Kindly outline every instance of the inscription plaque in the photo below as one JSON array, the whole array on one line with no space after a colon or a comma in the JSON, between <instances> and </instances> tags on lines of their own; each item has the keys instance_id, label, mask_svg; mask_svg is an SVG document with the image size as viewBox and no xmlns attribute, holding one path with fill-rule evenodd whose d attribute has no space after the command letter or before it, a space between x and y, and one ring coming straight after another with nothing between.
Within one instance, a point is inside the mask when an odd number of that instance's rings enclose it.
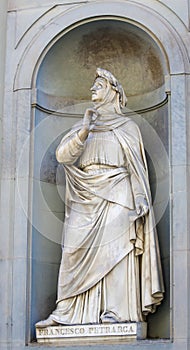
<instances>
[{"instance_id":1,"label":"inscription plaque","mask_svg":"<svg viewBox=\"0 0 190 350\"><path fill-rule=\"evenodd\" d=\"M147 325L145 322L141 322L137 323L133 322L134 323L125 323L111 324L107 325L103 324L80 325L64 326L60 325L56 326L51 326L44 328L36 328L36 334L38 343L50 342L48 343L55 342L65 341L72 338L80 340L84 339L106 339L107 336L112 339L123 340L127 340L146 339L146 333Z\"/></svg>"}]
</instances>

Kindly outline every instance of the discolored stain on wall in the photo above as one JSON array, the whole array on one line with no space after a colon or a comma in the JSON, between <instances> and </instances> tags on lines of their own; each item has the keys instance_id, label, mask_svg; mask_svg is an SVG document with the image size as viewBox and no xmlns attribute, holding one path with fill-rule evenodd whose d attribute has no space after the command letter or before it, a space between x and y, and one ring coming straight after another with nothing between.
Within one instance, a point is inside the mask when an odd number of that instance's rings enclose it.
<instances>
[{"instance_id":1,"label":"discolored stain on wall","mask_svg":"<svg viewBox=\"0 0 190 350\"><path fill-rule=\"evenodd\" d=\"M76 55L80 61L82 69L92 70L92 66L94 71L98 65L109 70L119 79L123 86L125 86L128 96L144 93L160 87L163 83L163 70L158 56L154 48L145 38L141 38L130 29L123 29L121 25L112 24L108 26L102 24L101 28L92 30L87 34L83 35L75 51Z\"/></svg>"},{"instance_id":2,"label":"discolored stain on wall","mask_svg":"<svg viewBox=\"0 0 190 350\"><path fill-rule=\"evenodd\" d=\"M95 76L96 67L101 67L110 70L122 84L128 96L133 96L140 95L155 90L163 85L164 81L164 69L158 48L153 41L145 32L131 24L125 22L113 20L98 20L80 26L72 30L66 34L50 49L40 67L37 82L37 88L51 95L60 96L64 98L65 103L84 100L90 100L91 97L90 90L91 85Z\"/></svg>"},{"instance_id":3,"label":"discolored stain on wall","mask_svg":"<svg viewBox=\"0 0 190 350\"><path fill-rule=\"evenodd\" d=\"M38 97L38 103L45 107L60 110L65 107L75 105L83 101L90 101L91 97L90 88L94 80L96 68L101 67L109 70L116 76L123 86L129 99L129 106L132 99L136 109L141 108L140 103L145 107L153 104L157 99L157 92L164 84L164 68L158 47L153 41L145 32L131 24L125 22L113 20L98 20L80 26L72 30L66 34L56 42L46 55L40 67L37 79ZM41 165L40 176L41 181L55 184L57 163L55 157L56 141L47 150ZM154 128L158 133L167 149L167 116L162 112L156 111L143 116ZM67 123L66 118L63 122L63 132ZM154 102L152 98L154 90ZM163 114L165 121L163 124Z\"/></svg>"}]
</instances>

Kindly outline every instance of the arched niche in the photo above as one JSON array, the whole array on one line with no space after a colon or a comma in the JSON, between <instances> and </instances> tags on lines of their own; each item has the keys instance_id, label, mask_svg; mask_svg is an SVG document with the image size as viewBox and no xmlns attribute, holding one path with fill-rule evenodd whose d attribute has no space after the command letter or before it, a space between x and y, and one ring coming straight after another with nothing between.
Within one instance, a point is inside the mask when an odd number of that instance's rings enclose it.
<instances>
[{"instance_id":1,"label":"arched niche","mask_svg":"<svg viewBox=\"0 0 190 350\"><path fill-rule=\"evenodd\" d=\"M34 161L32 237L32 263L31 322L33 330L31 338L34 339L34 326L35 322L48 316L55 306L56 297L57 277L61 254L60 244L61 240L62 224L64 217L64 180L61 167L57 163L55 157L55 149L62 135L68 131L73 124L81 118L86 107L91 106L90 95L90 88L98 66L110 70L121 82L128 97L128 108L124 112L131 115L140 126L143 137L149 165L150 179L158 230L166 290L164 302L159 308L156 314L148 317L150 338L170 338L170 314L169 307L170 303L169 290L170 281L169 226L169 213L168 200L169 194L168 167L168 161L167 157L169 145L168 128L168 97L165 92L165 75L169 74L166 60L158 46L150 35L140 28L122 19L105 18L92 20L87 23L79 25L58 39L47 52L40 65L36 77L36 96L33 104L35 117L34 127Z\"/></svg>"}]
</instances>

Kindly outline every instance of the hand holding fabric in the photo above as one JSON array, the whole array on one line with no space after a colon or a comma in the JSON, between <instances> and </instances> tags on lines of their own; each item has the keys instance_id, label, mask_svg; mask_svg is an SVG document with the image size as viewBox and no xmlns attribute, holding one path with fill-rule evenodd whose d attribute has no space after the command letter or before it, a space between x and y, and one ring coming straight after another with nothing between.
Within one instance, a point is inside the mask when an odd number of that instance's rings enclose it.
<instances>
[{"instance_id":1,"label":"hand holding fabric","mask_svg":"<svg viewBox=\"0 0 190 350\"><path fill-rule=\"evenodd\" d=\"M140 194L135 197L135 201L136 211L139 216L143 216L147 214L149 210L148 202L147 201L145 195L141 194Z\"/></svg>"}]
</instances>

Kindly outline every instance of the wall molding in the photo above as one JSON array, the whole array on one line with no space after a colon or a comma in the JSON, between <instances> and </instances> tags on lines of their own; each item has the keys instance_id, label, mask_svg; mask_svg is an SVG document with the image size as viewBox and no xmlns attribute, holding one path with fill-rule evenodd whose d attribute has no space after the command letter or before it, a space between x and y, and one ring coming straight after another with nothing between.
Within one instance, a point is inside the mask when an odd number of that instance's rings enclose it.
<instances>
[{"instance_id":1,"label":"wall molding","mask_svg":"<svg viewBox=\"0 0 190 350\"><path fill-rule=\"evenodd\" d=\"M67 113L49 109L45 107L44 107L38 103L34 102L36 103L32 103L32 108L34 108L44 113L49 115L53 115L67 118L70 117L79 118L83 117L83 114ZM156 110L160 108L168 103L168 95L166 95L166 97L160 102L159 103L146 108L128 112L126 112L122 113L126 116L132 116L136 114L142 114Z\"/></svg>"}]
</instances>

